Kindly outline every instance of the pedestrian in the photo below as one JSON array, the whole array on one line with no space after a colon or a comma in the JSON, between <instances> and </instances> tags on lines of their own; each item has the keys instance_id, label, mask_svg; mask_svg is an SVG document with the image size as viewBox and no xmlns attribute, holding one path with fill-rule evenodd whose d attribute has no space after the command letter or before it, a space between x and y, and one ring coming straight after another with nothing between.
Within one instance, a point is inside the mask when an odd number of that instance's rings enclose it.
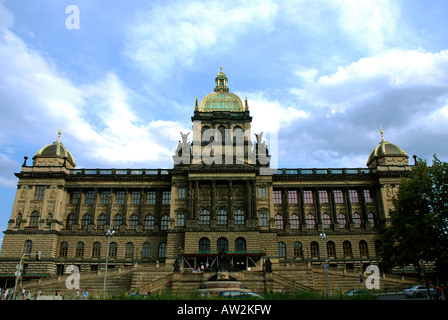
<instances>
[{"instance_id":1,"label":"pedestrian","mask_svg":"<svg viewBox=\"0 0 448 320\"><path fill-rule=\"evenodd\" d=\"M26 295L25 296L25 300L31 300L31 291L29 288L28 291Z\"/></svg>"},{"instance_id":2,"label":"pedestrian","mask_svg":"<svg viewBox=\"0 0 448 320\"><path fill-rule=\"evenodd\" d=\"M88 291L86 288L85 291L83 293L83 298L85 301L88 297Z\"/></svg>"}]
</instances>

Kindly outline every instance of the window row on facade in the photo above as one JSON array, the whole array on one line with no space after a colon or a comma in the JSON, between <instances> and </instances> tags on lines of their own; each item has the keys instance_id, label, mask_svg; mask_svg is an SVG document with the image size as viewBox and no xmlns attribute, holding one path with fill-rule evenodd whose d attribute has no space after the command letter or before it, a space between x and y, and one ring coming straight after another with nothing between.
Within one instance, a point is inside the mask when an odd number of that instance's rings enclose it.
<instances>
[{"instance_id":1,"label":"window row on facade","mask_svg":"<svg viewBox=\"0 0 448 320\"><path fill-rule=\"evenodd\" d=\"M146 192L146 199L145 203L148 205L155 205L157 202L157 191L153 190L144 192L145 191L135 190L128 192L124 190L118 190L114 192L115 196L115 200L113 203L119 205L123 204L128 203L127 195L130 194L130 205L137 205L144 204L144 195ZM85 193L84 204L92 204L96 203L97 195L99 192L99 203L103 205L107 205L112 203L112 198L112 194L110 190L102 190L98 192L94 190L86 190ZM77 190L69 191L69 204L79 204L81 201L81 191ZM161 191L161 201L160 201L162 205L171 205L171 191ZM185 187L183 192L179 191L179 196L185 199Z\"/></svg>"},{"instance_id":2,"label":"window row on facade","mask_svg":"<svg viewBox=\"0 0 448 320\"><path fill-rule=\"evenodd\" d=\"M315 258L323 258L324 255L322 251L323 243L319 244L316 240L311 242L308 248L304 248L303 244L297 240L293 245L293 257L298 259ZM342 257L338 257L337 252L337 247L334 241L326 241L326 254L328 258L339 258L350 259L354 258L353 246L351 241L346 240L342 244ZM367 258L370 256L367 241L362 240L358 242L358 257L363 258ZM278 257L283 258L287 258L287 245L283 242L278 242L277 249ZM381 240L376 240L374 244L375 248L375 256L378 256L379 252L381 248L382 244Z\"/></svg>"},{"instance_id":3,"label":"window row on facade","mask_svg":"<svg viewBox=\"0 0 448 320\"><path fill-rule=\"evenodd\" d=\"M330 194L333 194L334 202L336 204L342 204L346 202L343 190L336 189L331 192L323 189L320 189L316 192L312 190L303 190L303 195L302 200L304 204L311 204L315 203L315 195L320 204L326 204L331 202ZM290 204L298 204L299 202L300 191L294 190L277 190L273 189L273 198L274 204L283 204L285 200ZM373 195L370 189L357 190L355 189L349 189L347 193L348 201L353 204L360 203L361 201L360 194L366 203L373 203L374 201ZM266 187L258 187L258 194L259 198L266 198ZM286 200L282 197L285 191L287 193Z\"/></svg>"},{"instance_id":4,"label":"window row on facade","mask_svg":"<svg viewBox=\"0 0 448 320\"><path fill-rule=\"evenodd\" d=\"M122 230L126 224L125 217L120 214L115 214L111 222L111 228L115 230ZM199 215L199 224L202 226L210 226L211 214L209 210L203 209ZM220 209L217 213L217 225L226 226L228 223L229 216L226 210ZM307 229L316 229L318 220L313 214L306 214L304 223ZM144 218L143 225L143 230L148 231L154 230L155 222L155 217L150 214ZM298 214L292 214L289 218L290 230L299 230L302 225ZM94 222L91 214L84 214L81 219L81 230L87 230ZM235 225L244 225L245 221L245 214L243 210L237 209L233 216ZM361 214L355 211L352 215L353 226L356 229L362 228L364 222ZM96 228L99 230L104 230L105 226L109 225L106 214L100 214L96 222ZM29 227L37 228L40 220L40 215L38 211L33 211L30 217ZM282 215L278 214L274 218L275 224L274 224L276 230L285 230L285 220ZM134 214L129 217L129 221L128 230L137 230L139 223L139 219L138 215ZM65 228L69 231L73 226L78 224L75 214L69 214L66 219ZM347 228L347 224L348 220L345 214L339 213L337 216L337 224L340 229ZM323 212L321 220L322 225L326 229L331 227L332 220L329 214ZM163 215L160 220L160 230L168 230L170 221L169 215ZM367 214L367 224L372 228L376 226L376 218L375 213L371 212ZM268 213L259 213L260 226L268 226ZM177 214L177 226L185 226L185 214ZM19 224L21 219L17 219L16 224Z\"/></svg>"},{"instance_id":5,"label":"window row on facade","mask_svg":"<svg viewBox=\"0 0 448 320\"><path fill-rule=\"evenodd\" d=\"M76 243L74 258L84 258L88 257L93 258L101 258L101 255L105 256L107 248L102 248L102 244L99 242L94 242L90 248L86 248L85 242L80 241ZM147 242L143 243L141 250L141 254L137 257L134 243L128 242L124 247L124 259L132 259L136 258L147 259L151 258L151 244ZM68 258L69 246L67 241L62 241L59 246L58 256L62 258ZM118 244L115 242L111 242L109 246L109 258L118 258L120 249ZM167 244L163 242L158 245L157 257L160 259L167 257ZM23 253L28 254L32 253L33 244L32 240L26 240Z\"/></svg>"},{"instance_id":6,"label":"window row on facade","mask_svg":"<svg viewBox=\"0 0 448 320\"><path fill-rule=\"evenodd\" d=\"M307 214L305 217L304 226L305 224L306 229L316 229L318 221L315 215ZM301 228L301 222L299 216L296 214L292 214L289 218L289 224L291 230L297 230ZM353 225L355 229L359 229L363 227L363 220L361 214L355 211L352 216ZM336 223L339 229L343 229L347 228L348 220L345 214L341 213L337 214L337 219ZM274 218L275 229L280 230L285 230L285 220L283 216L277 213ZM329 214L323 213L320 221L325 229L331 228L332 224L332 220ZM371 212L367 214L367 222L369 227L374 228L376 225L376 218L375 213Z\"/></svg>"}]
</instances>

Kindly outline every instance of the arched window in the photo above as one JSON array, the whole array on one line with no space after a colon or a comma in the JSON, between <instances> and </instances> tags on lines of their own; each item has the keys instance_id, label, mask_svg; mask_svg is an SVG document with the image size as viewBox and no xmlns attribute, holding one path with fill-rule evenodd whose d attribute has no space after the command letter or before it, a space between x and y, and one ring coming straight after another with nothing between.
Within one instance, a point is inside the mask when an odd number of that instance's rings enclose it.
<instances>
[{"instance_id":1,"label":"arched window","mask_svg":"<svg viewBox=\"0 0 448 320\"><path fill-rule=\"evenodd\" d=\"M294 214L290 216L290 226L292 230L296 230L300 229L300 220L298 215Z\"/></svg>"},{"instance_id":2,"label":"arched window","mask_svg":"<svg viewBox=\"0 0 448 320\"><path fill-rule=\"evenodd\" d=\"M92 250L92 257L100 257L101 251L101 244L99 242L95 242L93 245Z\"/></svg>"},{"instance_id":3,"label":"arched window","mask_svg":"<svg viewBox=\"0 0 448 320\"><path fill-rule=\"evenodd\" d=\"M163 231L167 231L169 229L169 225L170 219L168 215L164 215L161 220L161 230Z\"/></svg>"},{"instance_id":4,"label":"arched window","mask_svg":"<svg viewBox=\"0 0 448 320\"><path fill-rule=\"evenodd\" d=\"M97 224L97 229L100 230L104 230L107 220L106 216L103 214L102 214L98 217Z\"/></svg>"},{"instance_id":5,"label":"arched window","mask_svg":"<svg viewBox=\"0 0 448 320\"><path fill-rule=\"evenodd\" d=\"M75 223L76 222L76 218L75 215L71 214L67 216L66 223L66 229L69 230L70 230Z\"/></svg>"},{"instance_id":6,"label":"arched window","mask_svg":"<svg viewBox=\"0 0 448 320\"><path fill-rule=\"evenodd\" d=\"M309 214L307 215L305 220L306 220L307 229L315 229L315 217L313 215Z\"/></svg>"},{"instance_id":7,"label":"arched window","mask_svg":"<svg viewBox=\"0 0 448 320\"><path fill-rule=\"evenodd\" d=\"M109 252L109 258L115 258L117 257L118 247L117 243L116 242L112 242L110 243Z\"/></svg>"},{"instance_id":8,"label":"arched window","mask_svg":"<svg viewBox=\"0 0 448 320\"><path fill-rule=\"evenodd\" d=\"M76 246L75 255L77 257L83 257L84 255L84 247L85 247L83 242L78 242Z\"/></svg>"},{"instance_id":9,"label":"arched window","mask_svg":"<svg viewBox=\"0 0 448 320\"><path fill-rule=\"evenodd\" d=\"M353 219L354 227L357 228L361 228L361 222L362 224L361 215L356 212L353 215Z\"/></svg>"},{"instance_id":10,"label":"arched window","mask_svg":"<svg viewBox=\"0 0 448 320\"><path fill-rule=\"evenodd\" d=\"M212 130L207 126L203 126L201 130L201 139L204 143L205 142L211 141L212 135Z\"/></svg>"},{"instance_id":11,"label":"arched window","mask_svg":"<svg viewBox=\"0 0 448 320\"><path fill-rule=\"evenodd\" d=\"M235 240L235 251L246 251L246 240L244 238L240 237Z\"/></svg>"},{"instance_id":12,"label":"arched window","mask_svg":"<svg viewBox=\"0 0 448 320\"><path fill-rule=\"evenodd\" d=\"M217 138L218 143L219 142L223 142L227 140L226 133L226 127L222 126L219 126L218 129L219 134Z\"/></svg>"},{"instance_id":13,"label":"arched window","mask_svg":"<svg viewBox=\"0 0 448 320\"><path fill-rule=\"evenodd\" d=\"M132 214L129 220L129 225L130 223L129 229L132 230L137 230L138 222L138 216L134 214L133 216Z\"/></svg>"},{"instance_id":14,"label":"arched window","mask_svg":"<svg viewBox=\"0 0 448 320\"><path fill-rule=\"evenodd\" d=\"M68 246L67 242L64 241L60 243L59 256L62 257L67 257L68 250Z\"/></svg>"},{"instance_id":15,"label":"arched window","mask_svg":"<svg viewBox=\"0 0 448 320\"><path fill-rule=\"evenodd\" d=\"M335 257L336 255L336 250L335 243L332 241L328 241L326 245L327 249L327 256L330 257Z\"/></svg>"},{"instance_id":16,"label":"arched window","mask_svg":"<svg viewBox=\"0 0 448 320\"><path fill-rule=\"evenodd\" d=\"M278 257L281 258L286 258L286 244L283 242L278 242L278 246L277 244L278 250Z\"/></svg>"},{"instance_id":17,"label":"arched window","mask_svg":"<svg viewBox=\"0 0 448 320\"><path fill-rule=\"evenodd\" d=\"M283 230L284 229L283 216L279 215L277 215L273 218L275 219L275 229L279 230Z\"/></svg>"},{"instance_id":18,"label":"arched window","mask_svg":"<svg viewBox=\"0 0 448 320\"><path fill-rule=\"evenodd\" d=\"M199 221L200 225L205 226L211 225L210 224L210 212L207 210L202 210L199 215Z\"/></svg>"},{"instance_id":19,"label":"arched window","mask_svg":"<svg viewBox=\"0 0 448 320\"><path fill-rule=\"evenodd\" d=\"M233 130L233 143L235 144L237 143L243 145L244 136L242 128L239 126L235 126Z\"/></svg>"},{"instance_id":20,"label":"arched window","mask_svg":"<svg viewBox=\"0 0 448 320\"><path fill-rule=\"evenodd\" d=\"M346 226L346 216L344 214L340 213L339 213L337 217L338 221L338 225L340 229L344 229Z\"/></svg>"},{"instance_id":21,"label":"arched window","mask_svg":"<svg viewBox=\"0 0 448 320\"><path fill-rule=\"evenodd\" d=\"M217 224L223 226L223 225L227 225L227 214L226 210L225 210L221 209L223 210L219 210L217 214Z\"/></svg>"},{"instance_id":22,"label":"arched window","mask_svg":"<svg viewBox=\"0 0 448 320\"><path fill-rule=\"evenodd\" d=\"M82 228L83 230L87 230L89 225L90 225L91 221L91 216L89 214L85 214L82 219Z\"/></svg>"},{"instance_id":23,"label":"arched window","mask_svg":"<svg viewBox=\"0 0 448 320\"><path fill-rule=\"evenodd\" d=\"M314 242L311 242L310 247L310 253L311 257L319 257L319 245L316 241L312 241Z\"/></svg>"},{"instance_id":24,"label":"arched window","mask_svg":"<svg viewBox=\"0 0 448 320\"><path fill-rule=\"evenodd\" d=\"M167 256L167 244L165 243L160 243L159 246L159 258L166 258Z\"/></svg>"},{"instance_id":25,"label":"arched window","mask_svg":"<svg viewBox=\"0 0 448 320\"><path fill-rule=\"evenodd\" d=\"M375 243L375 252L376 256L379 256L381 252L382 248L382 241L380 240L376 240Z\"/></svg>"},{"instance_id":26,"label":"arched window","mask_svg":"<svg viewBox=\"0 0 448 320\"><path fill-rule=\"evenodd\" d=\"M223 249L225 253L226 252L228 251L228 240L225 238L219 238L217 242L217 248L218 252L221 252Z\"/></svg>"},{"instance_id":27,"label":"arched window","mask_svg":"<svg viewBox=\"0 0 448 320\"><path fill-rule=\"evenodd\" d=\"M144 225L145 231L152 231L154 227L154 216L150 215L147 215L145 218Z\"/></svg>"},{"instance_id":28,"label":"arched window","mask_svg":"<svg viewBox=\"0 0 448 320\"><path fill-rule=\"evenodd\" d=\"M370 212L368 215L368 221L371 228L374 228L376 225L376 220L375 216L373 212Z\"/></svg>"},{"instance_id":29,"label":"arched window","mask_svg":"<svg viewBox=\"0 0 448 320\"><path fill-rule=\"evenodd\" d=\"M114 217L113 222L113 229L116 230L120 230L123 222L123 219L121 215L120 214L116 214Z\"/></svg>"},{"instance_id":30,"label":"arched window","mask_svg":"<svg viewBox=\"0 0 448 320\"><path fill-rule=\"evenodd\" d=\"M329 229L331 224L331 220L330 216L326 213L325 212L322 216L322 222L325 229Z\"/></svg>"},{"instance_id":31,"label":"arched window","mask_svg":"<svg viewBox=\"0 0 448 320\"><path fill-rule=\"evenodd\" d=\"M142 247L142 258L150 258L151 248L151 247L150 243L146 242L145 242Z\"/></svg>"},{"instance_id":32,"label":"arched window","mask_svg":"<svg viewBox=\"0 0 448 320\"><path fill-rule=\"evenodd\" d=\"M31 240L27 240L25 243L24 248L24 254L31 254L33 245L33 242Z\"/></svg>"},{"instance_id":33,"label":"arched window","mask_svg":"<svg viewBox=\"0 0 448 320\"><path fill-rule=\"evenodd\" d=\"M128 242L125 247L125 258L133 258L134 256L134 244L132 242Z\"/></svg>"},{"instance_id":34,"label":"arched window","mask_svg":"<svg viewBox=\"0 0 448 320\"><path fill-rule=\"evenodd\" d=\"M29 226L35 228L39 227L38 226L39 220L39 216L40 216L39 212L35 211L34 210L31 214L30 218L30 222Z\"/></svg>"},{"instance_id":35,"label":"arched window","mask_svg":"<svg viewBox=\"0 0 448 320\"><path fill-rule=\"evenodd\" d=\"M359 242L359 246L360 256L368 256L368 246L366 241L362 240Z\"/></svg>"},{"instance_id":36,"label":"arched window","mask_svg":"<svg viewBox=\"0 0 448 320\"><path fill-rule=\"evenodd\" d=\"M241 210L239 209L235 211L234 216L235 221L235 225L244 225L245 221L244 216L244 212Z\"/></svg>"},{"instance_id":37,"label":"arched window","mask_svg":"<svg viewBox=\"0 0 448 320\"><path fill-rule=\"evenodd\" d=\"M346 240L346 241L343 242L343 251L344 257L351 257L353 256L352 251L352 246L350 242Z\"/></svg>"},{"instance_id":38,"label":"arched window","mask_svg":"<svg viewBox=\"0 0 448 320\"><path fill-rule=\"evenodd\" d=\"M294 243L294 257L297 258L303 258L303 246L301 242L298 241Z\"/></svg>"},{"instance_id":39,"label":"arched window","mask_svg":"<svg viewBox=\"0 0 448 320\"><path fill-rule=\"evenodd\" d=\"M199 251L202 252L209 252L210 250L210 240L207 238L201 238L199 242Z\"/></svg>"}]
</instances>

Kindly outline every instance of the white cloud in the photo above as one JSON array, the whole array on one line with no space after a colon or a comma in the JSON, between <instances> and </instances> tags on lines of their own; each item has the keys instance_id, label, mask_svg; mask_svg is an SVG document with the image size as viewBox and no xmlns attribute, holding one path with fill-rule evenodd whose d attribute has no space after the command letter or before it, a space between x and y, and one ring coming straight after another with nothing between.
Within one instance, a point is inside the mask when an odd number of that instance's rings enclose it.
<instances>
[{"instance_id":1,"label":"white cloud","mask_svg":"<svg viewBox=\"0 0 448 320\"><path fill-rule=\"evenodd\" d=\"M56 140L58 130L62 127L63 134L61 140L73 155L78 166L100 166L104 165L121 166L145 166L160 165L171 162L171 148L175 147L175 140L183 126L176 121L145 121L141 114L138 114L132 104L131 92L116 74L112 73L105 74L104 78L95 82L76 85L54 65L50 59L39 52L30 48L24 41L8 29L4 28L0 30L0 103L2 114L0 121L1 128L0 141L2 148L11 148L13 137L32 142L36 147L28 152L36 152L42 147ZM12 161L1 160L6 165L15 165ZM176 137L171 136L177 131ZM2 184L7 182L0 180Z\"/></svg>"},{"instance_id":2,"label":"white cloud","mask_svg":"<svg viewBox=\"0 0 448 320\"><path fill-rule=\"evenodd\" d=\"M374 53L378 53L386 49L389 43L396 40L397 23L400 18L400 10L398 4L392 1L384 0L347 0L343 1L337 0L317 0L313 1L303 0L286 0L282 2L282 17L292 24L298 26L300 31L319 39L324 39L330 43L347 43L359 49ZM336 52L328 52L329 56Z\"/></svg>"},{"instance_id":3,"label":"white cloud","mask_svg":"<svg viewBox=\"0 0 448 320\"><path fill-rule=\"evenodd\" d=\"M239 49L232 46L237 38L249 32L268 31L272 29L272 23L277 11L277 5L271 1L248 1L231 3L219 1L211 1L206 4L201 1L189 2L174 3L169 6L154 6L150 12L142 12L133 26L129 28L127 37L129 41L127 45L126 54L155 79L165 78L170 73L185 67L191 67L199 57L204 57Z\"/></svg>"}]
</instances>

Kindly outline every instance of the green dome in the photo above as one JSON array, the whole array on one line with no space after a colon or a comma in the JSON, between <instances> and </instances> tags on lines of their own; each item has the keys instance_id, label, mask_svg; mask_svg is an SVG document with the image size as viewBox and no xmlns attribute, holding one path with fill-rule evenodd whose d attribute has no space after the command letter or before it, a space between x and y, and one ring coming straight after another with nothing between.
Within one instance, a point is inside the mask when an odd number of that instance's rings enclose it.
<instances>
[{"instance_id":1,"label":"green dome","mask_svg":"<svg viewBox=\"0 0 448 320\"><path fill-rule=\"evenodd\" d=\"M239 97L232 93L226 92L213 92L205 97L202 101L200 107L200 111L204 112L215 111L225 111L240 112L244 111L242 102Z\"/></svg>"},{"instance_id":2,"label":"green dome","mask_svg":"<svg viewBox=\"0 0 448 320\"><path fill-rule=\"evenodd\" d=\"M63 159L65 158L75 167L75 163L72 155L71 154L64 146L60 141L60 135L61 133L59 131L59 135L58 140L40 149L33 158L33 159L40 158L59 158Z\"/></svg>"},{"instance_id":3,"label":"green dome","mask_svg":"<svg viewBox=\"0 0 448 320\"><path fill-rule=\"evenodd\" d=\"M202 101L200 107L200 112L222 111L243 112L244 108L242 102L239 97L232 93L230 93L227 84L228 78L227 80L226 74L222 72L222 66L221 70L218 74L215 80L216 85L213 93L208 94Z\"/></svg>"},{"instance_id":4,"label":"green dome","mask_svg":"<svg viewBox=\"0 0 448 320\"><path fill-rule=\"evenodd\" d=\"M368 166L375 160L384 157L403 157L408 158L408 156L403 149L402 149L396 145L391 143L387 141L382 137L382 139L376 148L370 154L367 162L367 166ZM381 135L383 135L382 129L381 131Z\"/></svg>"}]
</instances>

